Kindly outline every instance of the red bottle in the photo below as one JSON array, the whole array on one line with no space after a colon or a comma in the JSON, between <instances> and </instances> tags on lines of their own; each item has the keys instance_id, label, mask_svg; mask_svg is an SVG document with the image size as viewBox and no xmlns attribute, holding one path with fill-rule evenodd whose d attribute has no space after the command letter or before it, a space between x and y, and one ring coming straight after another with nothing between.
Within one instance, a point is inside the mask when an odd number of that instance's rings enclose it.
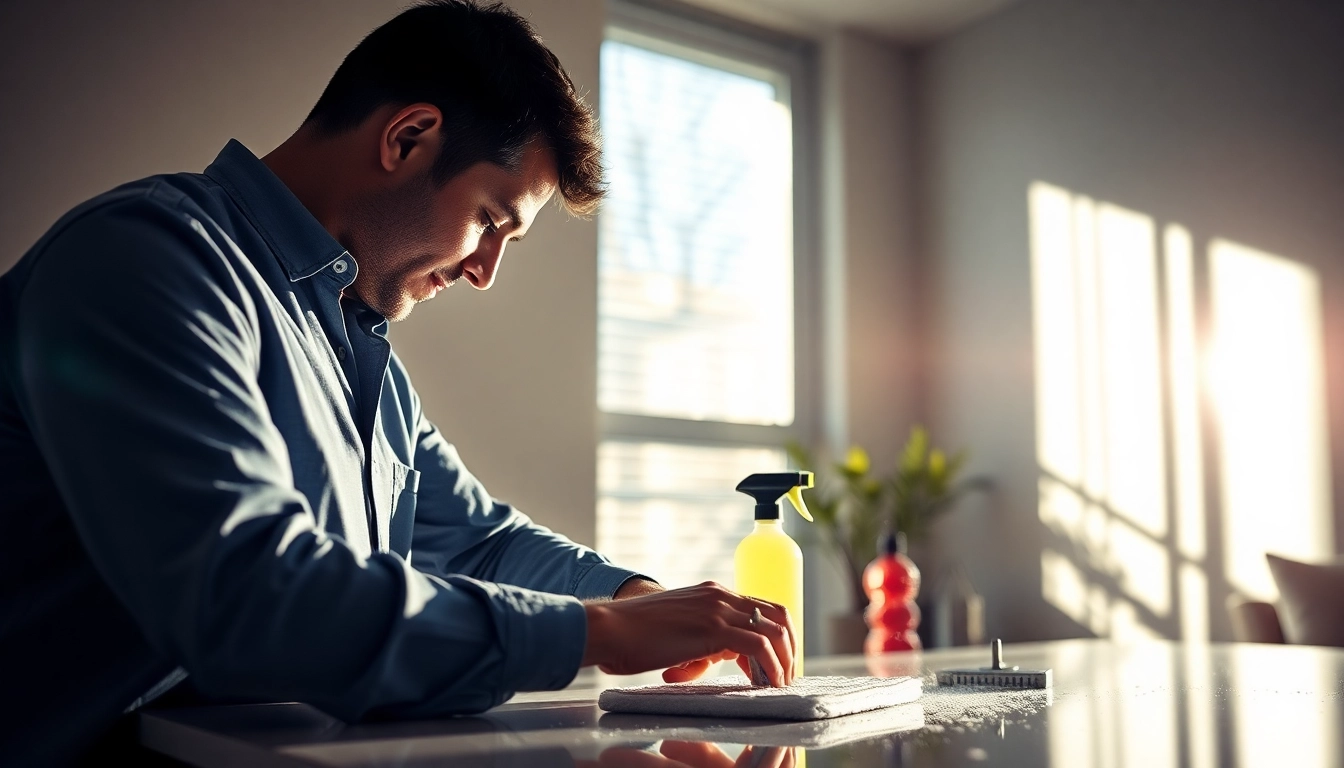
<instances>
[{"instance_id":1,"label":"red bottle","mask_svg":"<svg viewBox=\"0 0 1344 768\"><path fill-rule=\"evenodd\" d=\"M869 629L865 644L865 653L871 655L893 651L920 650L922 646L916 631L921 615L915 601L920 585L920 571L905 553L905 534L888 531L879 539L879 555L864 569L863 586L870 602L864 616Z\"/></svg>"}]
</instances>

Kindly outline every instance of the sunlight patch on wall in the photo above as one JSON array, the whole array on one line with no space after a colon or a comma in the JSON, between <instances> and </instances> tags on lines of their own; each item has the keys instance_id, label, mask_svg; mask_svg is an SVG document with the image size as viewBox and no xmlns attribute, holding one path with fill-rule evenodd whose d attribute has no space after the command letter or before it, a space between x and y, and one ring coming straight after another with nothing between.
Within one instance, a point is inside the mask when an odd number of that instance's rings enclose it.
<instances>
[{"instance_id":1,"label":"sunlight patch on wall","mask_svg":"<svg viewBox=\"0 0 1344 768\"><path fill-rule=\"evenodd\" d=\"M1109 562L1122 592L1158 618L1168 617L1172 608L1170 559L1162 544L1145 535L1122 519L1111 518L1107 537Z\"/></svg>"},{"instance_id":2,"label":"sunlight patch on wall","mask_svg":"<svg viewBox=\"0 0 1344 768\"><path fill-rule=\"evenodd\" d=\"M1098 336L1083 341L1095 345L1101 376L1101 390L1095 395L1102 403L1101 444L1105 453L1105 499L1114 511L1154 536L1166 535L1166 488L1163 426L1155 230L1152 218L1105 203L1098 205L1096 238L1098 262L1096 296L1101 316Z\"/></svg>"},{"instance_id":3,"label":"sunlight patch on wall","mask_svg":"<svg viewBox=\"0 0 1344 768\"><path fill-rule=\"evenodd\" d=\"M1253 597L1273 600L1277 594L1263 556L1267 552L1308 560L1328 558L1333 550L1324 385L1321 290L1317 273L1303 265L1224 240L1214 240L1209 248L1213 333L1210 371L1220 427L1219 445L1226 576L1235 587Z\"/></svg>"},{"instance_id":4,"label":"sunlight patch on wall","mask_svg":"<svg viewBox=\"0 0 1344 768\"><path fill-rule=\"evenodd\" d=\"M1197 259L1193 236L1179 223L1160 228L1151 216L1036 181L1028 187L1035 346L1037 457L1041 470L1038 514L1049 535L1040 561L1044 599L1085 628L1115 637L1158 634L1202 640L1210 638L1211 614L1230 591L1265 600L1276 596L1264 557L1266 551L1305 560L1326 559L1333 549L1320 280L1313 269L1221 238L1210 241L1206 260ZM1215 482L1217 507L1211 509L1205 485ZM1215 458L1216 475L1206 471L1206 456ZM1210 551L1221 572L1209 571Z\"/></svg>"},{"instance_id":5,"label":"sunlight patch on wall","mask_svg":"<svg viewBox=\"0 0 1344 768\"><path fill-rule=\"evenodd\" d=\"M1087 627L1100 636L1109 634L1111 603L1105 591L1092 584L1087 576L1066 556L1047 548L1042 551L1040 559L1043 597L1081 625Z\"/></svg>"},{"instance_id":6,"label":"sunlight patch on wall","mask_svg":"<svg viewBox=\"0 0 1344 768\"><path fill-rule=\"evenodd\" d=\"M1030 189L1036 388L1037 454L1043 469L1106 504L1110 509L1156 537L1166 533L1166 490L1155 231L1151 217L1037 182Z\"/></svg>"},{"instance_id":7,"label":"sunlight patch on wall","mask_svg":"<svg viewBox=\"0 0 1344 768\"><path fill-rule=\"evenodd\" d=\"M1112 606L1108 594L1117 593L1125 603L1132 602L1147 615L1159 618L1167 617L1172 609L1170 559L1160 544L1122 518L1109 513L1100 505L1086 499L1063 483L1048 477L1041 477L1039 516L1044 525L1068 544L1073 554L1071 558L1049 548L1042 553L1041 564L1043 597L1071 618L1100 635L1109 634L1113 614L1117 609L1125 622L1132 615L1128 608Z\"/></svg>"},{"instance_id":8,"label":"sunlight patch on wall","mask_svg":"<svg viewBox=\"0 0 1344 768\"><path fill-rule=\"evenodd\" d=\"M1159 542L1168 529L1156 227L1151 217L1037 181L1029 189L1035 327L1037 457L1043 472L1039 512L1042 522L1070 546L1067 560L1080 579L1122 599L1095 601L1092 586L1080 591L1069 586L1075 575L1056 558L1042 557L1043 592L1050 603L1099 634L1114 632L1117 626L1133 627L1129 634L1143 634L1145 625L1168 618L1172 608L1170 555Z\"/></svg>"},{"instance_id":9,"label":"sunlight patch on wall","mask_svg":"<svg viewBox=\"0 0 1344 768\"><path fill-rule=\"evenodd\" d=\"M1181 638L1190 641L1206 641L1210 639L1209 618L1208 579L1204 569L1189 563L1181 563L1179 573L1179 586L1181 607Z\"/></svg>"},{"instance_id":10,"label":"sunlight patch on wall","mask_svg":"<svg viewBox=\"0 0 1344 768\"><path fill-rule=\"evenodd\" d=\"M1072 484L1080 483L1082 475L1082 447L1078 425L1081 412L1081 392L1078 327L1078 281L1074 256L1072 195L1065 190L1036 182L1030 189L1031 242L1035 356L1037 459L1044 470Z\"/></svg>"},{"instance_id":11,"label":"sunlight patch on wall","mask_svg":"<svg viewBox=\"0 0 1344 768\"><path fill-rule=\"evenodd\" d=\"M1174 498L1177 548L1184 557L1202 561L1206 553L1205 526L1204 466L1199 388L1199 349L1196 322L1193 247L1190 232L1177 224L1165 228L1164 237L1169 383L1171 398L1171 413Z\"/></svg>"}]
</instances>

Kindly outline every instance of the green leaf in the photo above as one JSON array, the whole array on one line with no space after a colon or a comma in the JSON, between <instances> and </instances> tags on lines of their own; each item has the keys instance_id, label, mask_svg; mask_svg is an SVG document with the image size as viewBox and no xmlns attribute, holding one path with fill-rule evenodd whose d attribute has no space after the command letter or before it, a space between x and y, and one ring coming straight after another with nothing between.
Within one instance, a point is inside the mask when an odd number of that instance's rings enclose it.
<instances>
[{"instance_id":1,"label":"green leaf","mask_svg":"<svg viewBox=\"0 0 1344 768\"><path fill-rule=\"evenodd\" d=\"M916 425L912 430L905 446L898 466L902 472L917 472L924 466L928 448L928 436L926 431L922 426Z\"/></svg>"}]
</instances>

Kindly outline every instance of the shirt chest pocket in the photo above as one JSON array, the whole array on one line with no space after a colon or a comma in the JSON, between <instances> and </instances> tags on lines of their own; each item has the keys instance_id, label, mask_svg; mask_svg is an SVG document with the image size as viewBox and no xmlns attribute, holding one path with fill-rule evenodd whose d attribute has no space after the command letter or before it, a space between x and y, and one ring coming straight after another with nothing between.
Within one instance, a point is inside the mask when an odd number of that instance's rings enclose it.
<instances>
[{"instance_id":1,"label":"shirt chest pocket","mask_svg":"<svg viewBox=\"0 0 1344 768\"><path fill-rule=\"evenodd\" d=\"M395 461L390 466L391 517L389 522L388 539L389 549L405 557L409 557L411 545L421 472Z\"/></svg>"}]
</instances>

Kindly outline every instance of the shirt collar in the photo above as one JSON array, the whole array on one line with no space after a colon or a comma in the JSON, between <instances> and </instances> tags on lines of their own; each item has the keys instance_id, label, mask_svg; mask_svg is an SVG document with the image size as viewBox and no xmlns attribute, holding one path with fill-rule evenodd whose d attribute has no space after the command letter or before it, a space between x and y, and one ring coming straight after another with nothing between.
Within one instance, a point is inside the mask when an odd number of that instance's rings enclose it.
<instances>
[{"instance_id":1,"label":"shirt collar","mask_svg":"<svg viewBox=\"0 0 1344 768\"><path fill-rule=\"evenodd\" d=\"M268 167L240 142L231 139L204 173L223 187L266 241L292 282L311 277L348 253Z\"/></svg>"}]
</instances>

